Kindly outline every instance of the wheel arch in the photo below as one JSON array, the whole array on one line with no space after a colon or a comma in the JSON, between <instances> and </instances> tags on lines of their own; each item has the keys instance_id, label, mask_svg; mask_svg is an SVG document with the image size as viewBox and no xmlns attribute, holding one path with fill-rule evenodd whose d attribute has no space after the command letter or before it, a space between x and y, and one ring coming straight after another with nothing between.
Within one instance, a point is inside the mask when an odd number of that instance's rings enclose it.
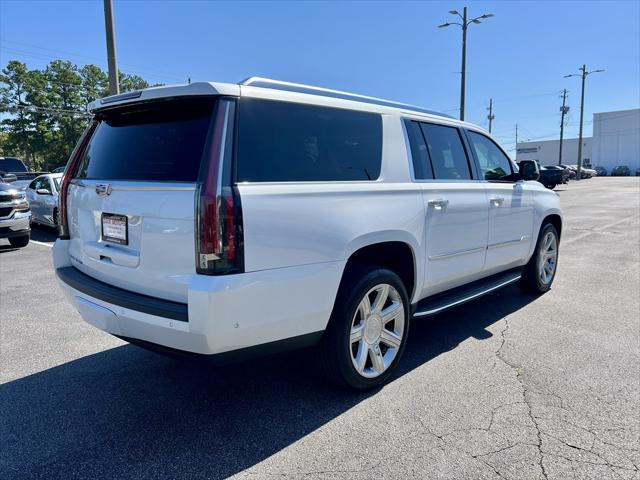
<instances>
[{"instance_id":1,"label":"wheel arch","mask_svg":"<svg viewBox=\"0 0 640 480\"><path fill-rule=\"evenodd\" d=\"M555 213L547 214L543 219L541 223L540 228L547 223L551 223L555 228L558 233L558 238L561 239L562 227L562 218L559 214Z\"/></svg>"},{"instance_id":2,"label":"wheel arch","mask_svg":"<svg viewBox=\"0 0 640 480\"><path fill-rule=\"evenodd\" d=\"M402 280L411 301L418 290L422 287L419 283L422 273L420 266L418 243L408 232L384 232L383 234L367 235L362 237L351 243L346 256L346 262L341 279L340 286L347 275L356 267L363 264L374 265L394 271Z\"/></svg>"}]
</instances>

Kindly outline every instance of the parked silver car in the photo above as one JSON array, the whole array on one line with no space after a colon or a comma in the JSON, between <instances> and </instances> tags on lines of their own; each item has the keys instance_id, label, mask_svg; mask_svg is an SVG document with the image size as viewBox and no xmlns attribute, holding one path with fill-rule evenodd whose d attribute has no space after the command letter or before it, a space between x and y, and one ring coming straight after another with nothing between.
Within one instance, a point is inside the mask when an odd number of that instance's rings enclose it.
<instances>
[{"instance_id":1,"label":"parked silver car","mask_svg":"<svg viewBox=\"0 0 640 480\"><path fill-rule=\"evenodd\" d=\"M30 215L29 206L25 197L25 193L16 189L10 184L0 183L0 238L7 238L12 246L17 248L24 247L29 243L30 235Z\"/></svg>"},{"instance_id":2,"label":"parked silver car","mask_svg":"<svg viewBox=\"0 0 640 480\"><path fill-rule=\"evenodd\" d=\"M26 189L26 193L32 213L32 222L57 228L58 195L60 182L62 178L63 174L57 173L55 174L48 174L42 175L36 178L30 183Z\"/></svg>"}]
</instances>

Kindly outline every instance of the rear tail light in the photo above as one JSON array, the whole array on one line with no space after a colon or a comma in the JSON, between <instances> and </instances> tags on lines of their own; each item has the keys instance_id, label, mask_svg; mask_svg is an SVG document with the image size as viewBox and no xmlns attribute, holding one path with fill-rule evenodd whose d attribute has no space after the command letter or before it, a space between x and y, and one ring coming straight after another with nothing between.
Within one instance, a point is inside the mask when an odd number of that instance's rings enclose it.
<instances>
[{"instance_id":1,"label":"rear tail light","mask_svg":"<svg viewBox=\"0 0 640 480\"><path fill-rule=\"evenodd\" d=\"M59 229L59 238L65 240L70 238L69 234L67 208L67 200L69 184L78 171L79 165L89 141L98 123L94 119L84 132L70 156L64 175L60 184L59 195L59 202L58 209L59 217L58 221Z\"/></svg>"},{"instance_id":2,"label":"rear tail light","mask_svg":"<svg viewBox=\"0 0 640 480\"><path fill-rule=\"evenodd\" d=\"M243 254L242 213L239 195L232 184L233 139L235 112L235 101L223 98L217 104L213 122L200 171L196 200L196 270L198 274L217 275L243 272Z\"/></svg>"}]
</instances>

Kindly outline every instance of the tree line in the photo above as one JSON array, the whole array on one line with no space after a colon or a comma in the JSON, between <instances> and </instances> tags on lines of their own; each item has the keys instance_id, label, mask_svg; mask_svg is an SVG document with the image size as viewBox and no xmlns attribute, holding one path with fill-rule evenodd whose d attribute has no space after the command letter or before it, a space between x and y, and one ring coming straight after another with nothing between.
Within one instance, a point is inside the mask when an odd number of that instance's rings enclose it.
<instances>
[{"instance_id":1,"label":"tree line","mask_svg":"<svg viewBox=\"0 0 640 480\"><path fill-rule=\"evenodd\" d=\"M69 61L53 60L43 69L29 69L25 63L11 59L2 70L0 77L0 156L12 156L21 158L32 171L47 171L66 164L68 157L91 117L87 109L88 103L108 95L108 75L96 65L87 64L81 67ZM146 88L151 85L140 76L119 72L120 91L126 91Z\"/></svg>"}]
</instances>

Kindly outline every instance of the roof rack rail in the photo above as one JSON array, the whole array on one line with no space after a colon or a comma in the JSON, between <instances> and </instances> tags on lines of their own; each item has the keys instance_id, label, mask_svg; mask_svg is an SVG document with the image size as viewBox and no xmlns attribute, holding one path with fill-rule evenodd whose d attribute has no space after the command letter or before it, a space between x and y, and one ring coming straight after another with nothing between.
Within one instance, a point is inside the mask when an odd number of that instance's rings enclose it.
<instances>
[{"instance_id":1,"label":"roof rack rail","mask_svg":"<svg viewBox=\"0 0 640 480\"><path fill-rule=\"evenodd\" d=\"M242 86L249 86L288 91L349 100L372 104L397 108L402 108L413 111L448 118L455 118L446 114L410 105L378 98L314 86L277 80L261 77L254 76L237 83Z\"/></svg>"}]
</instances>

